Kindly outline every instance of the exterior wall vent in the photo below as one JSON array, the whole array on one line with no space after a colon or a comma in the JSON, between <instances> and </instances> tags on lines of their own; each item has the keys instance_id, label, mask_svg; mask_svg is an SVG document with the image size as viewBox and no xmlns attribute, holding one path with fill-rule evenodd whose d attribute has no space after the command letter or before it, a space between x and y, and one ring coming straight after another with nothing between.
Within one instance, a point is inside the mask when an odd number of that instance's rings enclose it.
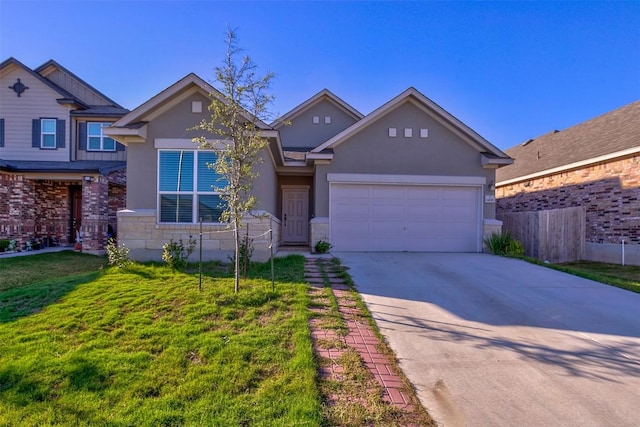
<instances>
[{"instance_id":1,"label":"exterior wall vent","mask_svg":"<svg viewBox=\"0 0 640 427\"><path fill-rule=\"evenodd\" d=\"M192 113L202 113L202 102L200 101L192 101L191 106Z\"/></svg>"}]
</instances>

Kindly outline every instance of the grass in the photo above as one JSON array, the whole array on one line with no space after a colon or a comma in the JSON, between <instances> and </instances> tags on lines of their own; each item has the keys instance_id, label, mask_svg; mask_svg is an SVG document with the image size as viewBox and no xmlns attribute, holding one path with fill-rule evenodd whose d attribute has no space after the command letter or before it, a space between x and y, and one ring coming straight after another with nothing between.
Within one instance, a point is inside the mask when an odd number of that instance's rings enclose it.
<instances>
[{"instance_id":1,"label":"grass","mask_svg":"<svg viewBox=\"0 0 640 427\"><path fill-rule=\"evenodd\" d=\"M27 285L55 277L59 277L94 272L107 265L107 262L104 257L93 256L71 251L64 251L60 252L46 253L41 254L7 258L0 258L0 292L13 288Z\"/></svg>"},{"instance_id":2,"label":"grass","mask_svg":"<svg viewBox=\"0 0 640 427\"><path fill-rule=\"evenodd\" d=\"M198 276L192 273L175 273L163 266L135 264L127 269L103 268L104 258L72 253L56 253L0 260L0 381L0 425L7 426L196 426L314 426L323 424L321 399L316 384L316 369L308 327L309 301L303 275L303 257L276 259L276 288L272 293L268 265L254 265L239 294L233 294L233 280L225 269L214 263L206 265L202 292L198 292Z\"/></svg>"},{"instance_id":3,"label":"grass","mask_svg":"<svg viewBox=\"0 0 640 427\"><path fill-rule=\"evenodd\" d=\"M586 278L635 292L640 294L640 266L633 266L629 265L625 266L620 265L585 261L573 262L553 265L553 268Z\"/></svg>"},{"instance_id":4,"label":"grass","mask_svg":"<svg viewBox=\"0 0 640 427\"><path fill-rule=\"evenodd\" d=\"M598 282L634 292L640 293L640 266L611 264L591 261L580 261L556 264L549 264L535 258L525 256L521 257L517 257L531 263L543 266Z\"/></svg>"},{"instance_id":5,"label":"grass","mask_svg":"<svg viewBox=\"0 0 640 427\"><path fill-rule=\"evenodd\" d=\"M409 398L413 411L403 411L382 399L383 390L365 365L364 361L357 351L349 347L339 339L316 342L319 347L346 350L336 361L320 358L319 363L328 365L334 363L343 368L337 378L319 378L319 387L327 403L324 407L324 415L328 425L349 427L372 426L435 426L435 423L419 402L412 386L397 365L395 357L385 342L360 295L356 290L352 279L337 258L333 258L329 263L319 262L317 264L323 276L326 293L326 312L322 315L323 327L334 329L338 336L348 335L348 328L339 313L339 303L331 289L327 273L332 273L340 277L349 288L350 300L356 304L360 312L353 315L362 321L368 321L380 340L379 349L389 357L389 361L395 365L398 374L405 384L405 395Z\"/></svg>"}]
</instances>

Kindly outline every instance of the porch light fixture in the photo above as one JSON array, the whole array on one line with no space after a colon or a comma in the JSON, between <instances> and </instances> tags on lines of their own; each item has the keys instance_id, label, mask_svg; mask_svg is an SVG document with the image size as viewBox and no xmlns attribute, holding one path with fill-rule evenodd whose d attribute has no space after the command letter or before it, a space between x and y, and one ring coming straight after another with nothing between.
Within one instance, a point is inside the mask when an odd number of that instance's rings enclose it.
<instances>
[{"instance_id":1,"label":"porch light fixture","mask_svg":"<svg viewBox=\"0 0 640 427\"><path fill-rule=\"evenodd\" d=\"M488 183L488 187L487 185L489 191L494 191L495 189L495 184L493 180L492 180Z\"/></svg>"}]
</instances>

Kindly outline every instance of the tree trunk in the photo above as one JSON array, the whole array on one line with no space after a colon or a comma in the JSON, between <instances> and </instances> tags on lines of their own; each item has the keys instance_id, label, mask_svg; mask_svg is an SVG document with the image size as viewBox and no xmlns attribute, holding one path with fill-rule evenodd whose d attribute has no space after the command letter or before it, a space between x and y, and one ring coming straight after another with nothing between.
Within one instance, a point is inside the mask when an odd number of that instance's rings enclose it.
<instances>
[{"instance_id":1,"label":"tree trunk","mask_svg":"<svg viewBox=\"0 0 640 427\"><path fill-rule=\"evenodd\" d=\"M240 240L239 225L239 221L237 217L233 220L234 224L234 230L235 250L234 287L234 292L238 293L239 289L240 273L239 267L240 257Z\"/></svg>"}]
</instances>

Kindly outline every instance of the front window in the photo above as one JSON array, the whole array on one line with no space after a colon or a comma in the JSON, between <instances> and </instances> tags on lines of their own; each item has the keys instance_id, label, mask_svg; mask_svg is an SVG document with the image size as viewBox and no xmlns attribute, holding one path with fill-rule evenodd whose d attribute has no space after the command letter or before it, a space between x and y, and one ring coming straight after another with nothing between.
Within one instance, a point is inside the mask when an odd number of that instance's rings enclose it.
<instances>
[{"instance_id":1,"label":"front window","mask_svg":"<svg viewBox=\"0 0 640 427\"><path fill-rule=\"evenodd\" d=\"M103 134L103 128L110 126L110 123L89 122L87 125L87 149L91 151L116 151L115 142L112 138L108 137Z\"/></svg>"},{"instance_id":2,"label":"front window","mask_svg":"<svg viewBox=\"0 0 640 427\"><path fill-rule=\"evenodd\" d=\"M225 208L225 203L213 187L224 187L227 183L209 165L216 161L216 156L213 152L207 151L185 150L160 150L159 155L159 164L158 183L160 222L185 223L197 223L201 217L204 222L215 223L220 222L220 216Z\"/></svg>"},{"instance_id":3,"label":"front window","mask_svg":"<svg viewBox=\"0 0 640 427\"><path fill-rule=\"evenodd\" d=\"M56 148L56 119L41 119L41 148Z\"/></svg>"}]
</instances>

